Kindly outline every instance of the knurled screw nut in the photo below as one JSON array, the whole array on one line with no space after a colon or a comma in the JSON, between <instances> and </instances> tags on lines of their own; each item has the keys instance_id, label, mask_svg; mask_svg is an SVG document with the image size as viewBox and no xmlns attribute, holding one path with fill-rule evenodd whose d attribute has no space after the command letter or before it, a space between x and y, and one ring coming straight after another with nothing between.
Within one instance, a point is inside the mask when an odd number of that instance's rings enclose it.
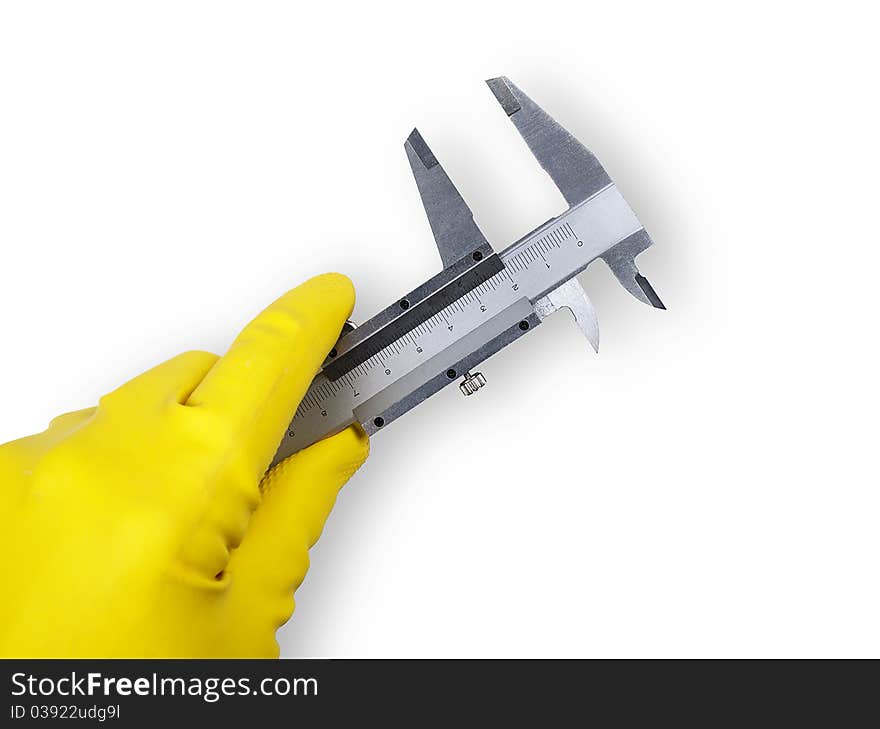
<instances>
[{"instance_id":1,"label":"knurled screw nut","mask_svg":"<svg viewBox=\"0 0 880 729\"><path fill-rule=\"evenodd\" d=\"M466 373L462 382L460 383L459 388L463 395L469 396L475 393L486 384L486 379L482 373L477 372L475 373Z\"/></svg>"}]
</instances>

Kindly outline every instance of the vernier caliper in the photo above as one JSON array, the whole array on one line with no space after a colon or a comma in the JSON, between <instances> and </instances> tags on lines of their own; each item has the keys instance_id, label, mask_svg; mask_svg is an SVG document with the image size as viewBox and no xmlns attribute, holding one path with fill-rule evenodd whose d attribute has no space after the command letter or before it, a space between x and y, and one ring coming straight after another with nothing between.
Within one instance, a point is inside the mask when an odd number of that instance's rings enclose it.
<instances>
[{"instance_id":1,"label":"vernier caliper","mask_svg":"<svg viewBox=\"0 0 880 729\"><path fill-rule=\"evenodd\" d=\"M634 259L653 242L596 157L508 79L500 76L487 82L495 97L570 207L498 254L478 229L471 211L417 130L406 139L405 148L445 269L357 328L348 325L303 399L276 454L275 462L356 422L371 436L447 385L458 380L461 391L470 396L486 383L484 376L472 368L532 330L548 316L561 308L568 308L591 345L598 350L599 334L596 313L576 277L595 259L602 258L626 290L641 301L658 308L665 308L646 278L640 274Z\"/></svg>"}]
</instances>

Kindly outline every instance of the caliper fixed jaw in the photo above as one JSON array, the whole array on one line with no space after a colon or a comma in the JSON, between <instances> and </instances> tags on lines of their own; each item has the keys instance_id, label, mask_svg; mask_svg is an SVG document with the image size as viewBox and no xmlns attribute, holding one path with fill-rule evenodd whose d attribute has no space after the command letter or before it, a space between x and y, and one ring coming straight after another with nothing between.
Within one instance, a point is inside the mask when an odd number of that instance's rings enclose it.
<instances>
[{"instance_id":1,"label":"caliper fixed jaw","mask_svg":"<svg viewBox=\"0 0 880 729\"><path fill-rule=\"evenodd\" d=\"M613 182L596 157L571 134L506 77L497 77L486 82L495 97L528 146L534 156L556 185L571 208L586 200Z\"/></svg>"},{"instance_id":2,"label":"caliper fixed jaw","mask_svg":"<svg viewBox=\"0 0 880 729\"><path fill-rule=\"evenodd\" d=\"M537 160L563 195L570 209L588 200L614 183L597 158L578 140L506 77L496 77L486 82L504 111L516 128ZM653 243L643 228L601 255L622 286L637 299L656 308L666 308L646 278L641 275L634 258Z\"/></svg>"}]
</instances>

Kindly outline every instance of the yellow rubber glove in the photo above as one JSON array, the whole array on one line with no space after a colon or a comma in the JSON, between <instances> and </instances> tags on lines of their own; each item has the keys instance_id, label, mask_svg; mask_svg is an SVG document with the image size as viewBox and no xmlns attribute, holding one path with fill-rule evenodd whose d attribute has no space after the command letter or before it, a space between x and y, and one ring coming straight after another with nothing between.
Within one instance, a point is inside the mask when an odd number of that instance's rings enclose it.
<instances>
[{"instance_id":1,"label":"yellow rubber glove","mask_svg":"<svg viewBox=\"0 0 880 729\"><path fill-rule=\"evenodd\" d=\"M224 357L198 351L182 354L143 374L101 399L98 407L56 417L45 432L0 446L0 656L278 656L275 632L294 612L293 594L308 569L308 548L317 540L340 488L368 456L368 439L360 429L350 428L287 459L263 477L293 413L352 310L355 292L346 277L330 274L314 278L277 300L244 329Z\"/></svg>"}]
</instances>

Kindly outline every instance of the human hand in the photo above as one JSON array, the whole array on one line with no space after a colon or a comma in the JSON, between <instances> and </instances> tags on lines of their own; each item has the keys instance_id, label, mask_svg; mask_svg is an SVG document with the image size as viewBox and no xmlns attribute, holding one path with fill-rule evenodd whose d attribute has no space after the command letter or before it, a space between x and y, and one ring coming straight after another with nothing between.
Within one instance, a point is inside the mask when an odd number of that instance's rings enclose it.
<instances>
[{"instance_id":1,"label":"human hand","mask_svg":"<svg viewBox=\"0 0 880 729\"><path fill-rule=\"evenodd\" d=\"M368 437L355 425L296 454L264 474L301 399L338 336L355 300L351 282L338 273L311 279L277 300L243 330L225 356L188 351L146 372L101 399L97 407L60 416L44 432L0 446L0 560L4 597L0 604L0 656L278 656L275 631L294 611L293 593L308 571L308 549L318 538L340 488L365 460L369 450Z\"/></svg>"}]
</instances>

